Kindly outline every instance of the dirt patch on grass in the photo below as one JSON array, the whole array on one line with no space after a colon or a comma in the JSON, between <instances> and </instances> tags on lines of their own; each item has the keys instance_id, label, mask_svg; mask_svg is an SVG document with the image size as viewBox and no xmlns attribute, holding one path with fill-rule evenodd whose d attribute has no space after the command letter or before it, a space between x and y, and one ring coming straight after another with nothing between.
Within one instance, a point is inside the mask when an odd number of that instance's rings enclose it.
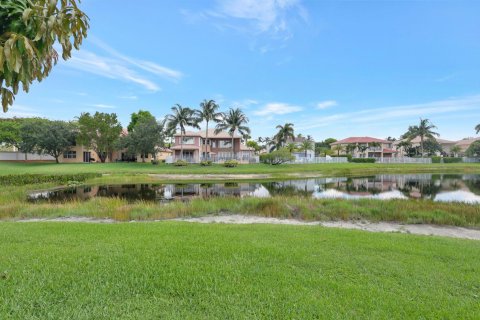
<instances>
[{"instance_id":1,"label":"dirt patch on grass","mask_svg":"<svg viewBox=\"0 0 480 320\"><path fill-rule=\"evenodd\" d=\"M480 230L469 229L460 227L439 226L424 224L403 224L390 222L346 221L316 222L311 222L289 219L284 219L239 215L221 215L217 216L207 216L195 218L185 218L173 219L177 221L204 223L216 223L239 224L271 224L294 225L320 226L337 228L352 229L374 232L395 232L422 235L428 235L457 238L476 240L480 240Z\"/></svg>"}]
</instances>

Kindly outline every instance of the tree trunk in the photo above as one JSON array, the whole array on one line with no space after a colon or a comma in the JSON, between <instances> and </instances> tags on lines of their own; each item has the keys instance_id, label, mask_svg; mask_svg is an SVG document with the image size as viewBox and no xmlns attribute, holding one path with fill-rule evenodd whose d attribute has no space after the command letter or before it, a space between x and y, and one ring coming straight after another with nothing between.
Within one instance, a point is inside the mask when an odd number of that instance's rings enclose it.
<instances>
[{"instance_id":1,"label":"tree trunk","mask_svg":"<svg viewBox=\"0 0 480 320\"><path fill-rule=\"evenodd\" d=\"M205 148L204 152L206 158L207 155L208 145L208 121L206 121L206 126L205 145L204 150Z\"/></svg>"},{"instance_id":2,"label":"tree trunk","mask_svg":"<svg viewBox=\"0 0 480 320\"><path fill-rule=\"evenodd\" d=\"M141 156L142 158L142 162L145 163L145 155L143 152Z\"/></svg>"},{"instance_id":3,"label":"tree trunk","mask_svg":"<svg viewBox=\"0 0 480 320\"><path fill-rule=\"evenodd\" d=\"M234 132L232 135L232 152L233 158L235 158L235 154L234 141Z\"/></svg>"},{"instance_id":4,"label":"tree trunk","mask_svg":"<svg viewBox=\"0 0 480 320\"><path fill-rule=\"evenodd\" d=\"M424 147L423 143L424 139L422 135L420 138L421 142L420 140L421 155L422 159L424 156Z\"/></svg>"},{"instance_id":5,"label":"tree trunk","mask_svg":"<svg viewBox=\"0 0 480 320\"><path fill-rule=\"evenodd\" d=\"M180 159L183 160L183 132L181 129L181 152Z\"/></svg>"},{"instance_id":6,"label":"tree trunk","mask_svg":"<svg viewBox=\"0 0 480 320\"><path fill-rule=\"evenodd\" d=\"M59 159L58 161L59 155L55 155L54 157L55 157L56 164L59 164Z\"/></svg>"}]
</instances>

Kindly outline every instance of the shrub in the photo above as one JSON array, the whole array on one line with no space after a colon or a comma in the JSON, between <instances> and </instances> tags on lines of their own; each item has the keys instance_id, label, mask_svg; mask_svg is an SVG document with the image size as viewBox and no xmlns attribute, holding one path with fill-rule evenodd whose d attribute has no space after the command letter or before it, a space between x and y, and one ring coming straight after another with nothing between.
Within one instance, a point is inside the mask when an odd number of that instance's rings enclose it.
<instances>
[{"instance_id":1,"label":"shrub","mask_svg":"<svg viewBox=\"0 0 480 320\"><path fill-rule=\"evenodd\" d=\"M372 158L352 158L348 161L354 163L375 163L376 161L376 159Z\"/></svg>"},{"instance_id":2,"label":"shrub","mask_svg":"<svg viewBox=\"0 0 480 320\"><path fill-rule=\"evenodd\" d=\"M178 160L173 163L175 167L176 166L187 166L188 164L188 162L184 160Z\"/></svg>"},{"instance_id":3,"label":"shrub","mask_svg":"<svg viewBox=\"0 0 480 320\"><path fill-rule=\"evenodd\" d=\"M267 164L273 165L277 165L288 162L293 161L295 158L288 150L284 149L279 149L281 150L274 151L270 153L260 155L260 162Z\"/></svg>"},{"instance_id":4,"label":"shrub","mask_svg":"<svg viewBox=\"0 0 480 320\"><path fill-rule=\"evenodd\" d=\"M433 156L432 158L431 156L432 163L441 163L442 158L439 156Z\"/></svg>"},{"instance_id":5,"label":"shrub","mask_svg":"<svg viewBox=\"0 0 480 320\"><path fill-rule=\"evenodd\" d=\"M466 151L466 156L471 157L480 157L480 141L475 141L470 145Z\"/></svg>"},{"instance_id":6,"label":"shrub","mask_svg":"<svg viewBox=\"0 0 480 320\"><path fill-rule=\"evenodd\" d=\"M158 165L160 163L159 160L151 160L152 165Z\"/></svg>"},{"instance_id":7,"label":"shrub","mask_svg":"<svg viewBox=\"0 0 480 320\"><path fill-rule=\"evenodd\" d=\"M47 175L39 174L32 174L10 175L0 176L0 185L7 186L17 185L16 186L22 185L33 184L50 183L67 184L71 182L79 183L87 180L92 178L101 177L101 174L95 173L82 173L78 174Z\"/></svg>"},{"instance_id":8,"label":"shrub","mask_svg":"<svg viewBox=\"0 0 480 320\"><path fill-rule=\"evenodd\" d=\"M459 163L463 162L463 159L458 157L445 157L447 158L443 158L443 162L446 163Z\"/></svg>"},{"instance_id":9,"label":"shrub","mask_svg":"<svg viewBox=\"0 0 480 320\"><path fill-rule=\"evenodd\" d=\"M236 167L238 166L238 162L239 161L235 160L231 159L233 160L228 160L224 162L224 166L227 167Z\"/></svg>"},{"instance_id":10,"label":"shrub","mask_svg":"<svg viewBox=\"0 0 480 320\"><path fill-rule=\"evenodd\" d=\"M204 160L200 162L200 165L203 166L210 166L212 165L212 161L210 160Z\"/></svg>"}]
</instances>

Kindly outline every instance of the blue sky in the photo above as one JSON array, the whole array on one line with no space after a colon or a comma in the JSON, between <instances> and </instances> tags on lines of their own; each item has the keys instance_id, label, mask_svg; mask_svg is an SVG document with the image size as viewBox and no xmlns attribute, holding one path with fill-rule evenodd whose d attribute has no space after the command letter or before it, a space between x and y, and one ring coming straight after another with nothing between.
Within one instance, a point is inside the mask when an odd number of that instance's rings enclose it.
<instances>
[{"instance_id":1,"label":"blue sky","mask_svg":"<svg viewBox=\"0 0 480 320\"><path fill-rule=\"evenodd\" d=\"M346 1L268 0L169 1L147 0L128 1L108 0L82 0L82 8L91 18L89 37L79 52L75 52L72 59L58 64L47 80L33 85L29 94L19 94L7 116L26 116L37 115L55 119L71 119L83 112L116 112L124 126L128 124L131 113L141 109L148 110L161 119L175 103L196 108L202 99L216 99L225 110L232 106L239 106L248 114L253 137L272 135L277 124L293 121L297 133L309 134L318 140L329 137L342 138L349 136L397 137L421 117L432 119L444 139L457 139L475 135L474 126L480 122L480 1Z\"/></svg>"}]
</instances>

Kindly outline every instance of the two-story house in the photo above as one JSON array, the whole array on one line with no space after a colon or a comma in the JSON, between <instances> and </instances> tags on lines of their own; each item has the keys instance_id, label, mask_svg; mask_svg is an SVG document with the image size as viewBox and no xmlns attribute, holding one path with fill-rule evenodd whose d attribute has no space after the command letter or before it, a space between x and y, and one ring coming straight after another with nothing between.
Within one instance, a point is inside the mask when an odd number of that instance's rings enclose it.
<instances>
[{"instance_id":1,"label":"two-story house","mask_svg":"<svg viewBox=\"0 0 480 320\"><path fill-rule=\"evenodd\" d=\"M228 132L223 131L216 134L214 129L208 129L208 140L205 130L195 131L187 131L183 136L183 144L181 140L182 136L179 132L174 135L174 143L170 150L174 151L173 156L174 160L181 159L191 162L198 162L205 160L222 161L232 159L236 159L242 162L249 162L254 156L254 149L246 146L242 141L242 137L236 134L232 137ZM183 157L181 153L183 149ZM232 139L233 141L233 149L232 146Z\"/></svg>"},{"instance_id":2,"label":"two-story house","mask_svg":"<svg viewBox=\"0 0 480 320\"><path fill-rule=\"evenodd\" d=\"M333 150L337 150L335 154L345 155L350 154L355 158L387 158L396 157L397 151L393 149L393 142L381 139L370 137L351 137L338 141L331 144Z\"/></svg>"}]
</instances>

